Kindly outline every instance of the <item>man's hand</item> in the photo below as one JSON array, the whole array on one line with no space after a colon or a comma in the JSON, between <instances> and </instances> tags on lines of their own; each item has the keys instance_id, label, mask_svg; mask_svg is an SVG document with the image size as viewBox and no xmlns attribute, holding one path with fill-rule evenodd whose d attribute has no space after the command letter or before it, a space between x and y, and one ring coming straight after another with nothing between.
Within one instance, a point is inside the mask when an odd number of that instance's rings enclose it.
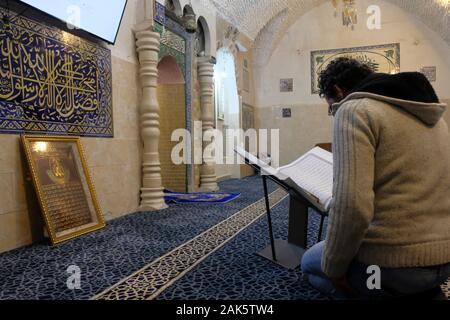
<instances>
[{"instance_id":1,"label":"man's hand","mask_svg":"<svg viewBox=\"0 0 450 320\"><path fill-rule=\"evenodd\" d=\"M335 278L331 279L331 281L335 288L339 291L343 293L349 298L356 295L354 291L349 284L346 277L345 276L342 278Z\"/></svg>"}]
</instances>

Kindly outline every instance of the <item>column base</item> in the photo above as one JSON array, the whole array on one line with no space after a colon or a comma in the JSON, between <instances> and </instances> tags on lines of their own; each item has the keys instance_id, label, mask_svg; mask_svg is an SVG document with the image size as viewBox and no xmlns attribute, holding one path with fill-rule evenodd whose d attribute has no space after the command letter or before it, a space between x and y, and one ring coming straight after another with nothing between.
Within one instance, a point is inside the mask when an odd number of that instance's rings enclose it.
<instances>
[{"instance_id":1,"label":"column base","mask_svg":"<svg viewBox=\"0 0 450 320\"><path fill-rule=\"evenodd\" d=\"M141 191L141 203L139 208L138 209L139 212L150 211L157 211L167 209L168 207L164 200L164 194L162 189L154 189L142 188Z\"/></svg>"},{"instance_id":2,"label":"column base","mask_svg":"<svg viewBox=\"0 0 450 320\"><path fill-rule=\"evenodd\" d=\"M204 184L200 186L199 191L200 192L218 192L220 189L216 182L215 184Z\"/></svg>"},{"instance_id":3,"label":"column base","mask_svg":"<svg viewBox=\"0 0 450 320\"><path fill-rule=\"evenodd\" d=\"M162 204L141 204L137 210L137 212L151 212L163 210L168 208L168 205L164 203Z\"/></svg>"}]
</instances>

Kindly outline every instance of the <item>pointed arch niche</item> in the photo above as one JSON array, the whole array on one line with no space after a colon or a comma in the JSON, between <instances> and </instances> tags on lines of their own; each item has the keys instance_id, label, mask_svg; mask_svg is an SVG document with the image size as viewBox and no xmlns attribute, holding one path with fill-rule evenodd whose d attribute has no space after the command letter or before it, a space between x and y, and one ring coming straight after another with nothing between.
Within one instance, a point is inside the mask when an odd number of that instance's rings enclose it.
<instances>
[{"instance_id":1,"label":"pointed arch niche","mask_svg":"<svg viewBox=\"0 0 450 320\"><path fill-rule=\"evenodd\" d=\"M171 136L174 130L186 127L186 99L185 80L181 68L179 67L175 58L171 56L164 56L158 64L158 79L157 94L160 110L160 137L159 150L161 166L161 173L163 186L169 190L179 192L186 192L188 187L187 182L187 166L183 164L179 165L174 164L171 158L172 150L178 142L171 142Z\"/></svg>"},{"instance_id":2,"label":"pointed arch niche","mask_svg":"<svg viewBox=\"0 0 450 320\"><path fill-rule=\"evenodd\" d=\"M161 171L163 187L167 189L182 192L191 191L193 184L193 165L189 164L181 166L175 166L171 160L170 155L172 147L177 144L171 142L172 130L184 128L193 134L192 113L192 67L193 45L193 35L188 33L183 26L179 16L182 11L179 1L174 0L169 3L171 10L158 3L156 4L159 14L155 17L154 30L160 34L160 47L158 63L158 86L157 91L161 120L161 132L159 149L160 153ZM191 145L187 145L188 159L192 159ZM173 88L172 94L167 94L169 88ZM180 108L183 103L184 109Z\"/></svg>"},{"instance_id":3,"label":"pointed arch niche","mask_svg":"<svg viewBox=\"0 0 450 320\"><path fill-rule=\"evenodd\" d=\"M197 28L197 32L195 37L195 41L194 50L197 56L200 57L207 56L211 56L211 50L212 52L211 43L211 35L210 30L208 24L206 20L203 16L198 17Z\"/></svg>"}]
</instances>

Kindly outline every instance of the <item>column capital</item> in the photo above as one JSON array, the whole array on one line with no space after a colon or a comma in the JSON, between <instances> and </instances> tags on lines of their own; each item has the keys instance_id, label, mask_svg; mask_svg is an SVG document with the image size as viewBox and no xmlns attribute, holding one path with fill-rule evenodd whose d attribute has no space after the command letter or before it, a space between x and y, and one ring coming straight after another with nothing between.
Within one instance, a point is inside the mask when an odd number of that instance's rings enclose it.
<instances>
[{"instance_id":1,"label":"column capital","mask_svg":"<svg viewBox=\"0 0 450 320\"><path fill-rule=\"evenodd\" d=\"M149 30L141 30L143 31L139 31L135 32L136 42L137 51L138 53L145 50L149 50L159 52L160 50L160 33Z\"/></svg>"}]
</instances>

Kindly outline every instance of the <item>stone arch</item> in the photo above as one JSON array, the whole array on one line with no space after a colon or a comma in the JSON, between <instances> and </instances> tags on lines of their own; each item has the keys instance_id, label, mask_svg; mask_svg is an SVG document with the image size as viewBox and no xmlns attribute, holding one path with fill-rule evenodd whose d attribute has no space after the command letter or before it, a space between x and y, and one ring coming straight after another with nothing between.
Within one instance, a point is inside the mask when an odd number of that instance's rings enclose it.
<instances>
[{"instance_id":1,"label":"stone arch","mask_svg":"<svg viewBox=\"0 0 450 320\"><path fill-rule=\"evenodd\" d=\"M265 65L270 58L272 53L275 48L281 33L287 27L288 9L283 10L270 21L266 24L260 32L255 40L254 49L253 47L254 55L254 63L256 67L260 67Z\"/></svg>"},{"instance_id":2,"label":"stone arch","mask_svg":"<svg viewBox=\"0 0 450 320\"><path fill-rule=\"evenodd\" d=\"M184 84L185 80L183 74L183 72L174 57L167 55L160 60L158 64L158 84Z\"/></svg>"},{"instance_id":3,"label":"stone arch","mask_svg":"<svg viewBox=\"0 0 450 320\"><path fill-rule=\"evenodd\" d=\"M205 50L205 55L209 57L212 53L212 47L211 32L207 21L204 16L199 16L198 21L199 29L202 29L203 33Z\"/></svg>"}]
</instances>

